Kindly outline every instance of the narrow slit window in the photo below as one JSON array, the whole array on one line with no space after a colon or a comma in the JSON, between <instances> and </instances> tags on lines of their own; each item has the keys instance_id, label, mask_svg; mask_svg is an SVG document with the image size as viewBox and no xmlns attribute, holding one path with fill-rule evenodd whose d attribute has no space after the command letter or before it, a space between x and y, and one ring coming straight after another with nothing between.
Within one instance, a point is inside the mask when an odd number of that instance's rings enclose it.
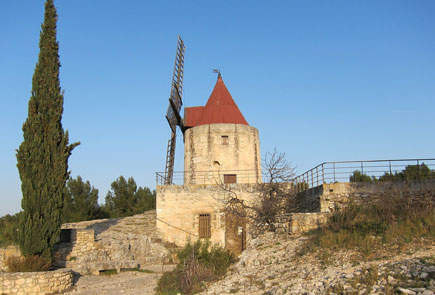
<instances>
[{"instance_id":1,"label":"narrow slit window","mask_svg":"<svg viewBox=\"0 0 435 295\"><path fill-rule=\"evenodd\" d=\"M229 143L229 137L225 135L220 137L222 138L222 145L228 145Z\"/></svg>"},{"instance_id":2,"label":"narrow slit window","mask_svg":"<svg viewBox=\"0 0 435 295\"><path fill-rule=\"evenodd\" d=\"M211 238L211 218L210 214L200 214L199 217L199 238Z\"/></svg>"},{"instance_id":3,"label":"narrow slit window","mask_svg":"<svg viewBox=\"0 0 435 295\"><path fill-rule=\"evenodd\" d=\"M235 174L224 174L224 184L229 184L238 182L237 181L237 175Z\"/></svg>"}]
</instances>

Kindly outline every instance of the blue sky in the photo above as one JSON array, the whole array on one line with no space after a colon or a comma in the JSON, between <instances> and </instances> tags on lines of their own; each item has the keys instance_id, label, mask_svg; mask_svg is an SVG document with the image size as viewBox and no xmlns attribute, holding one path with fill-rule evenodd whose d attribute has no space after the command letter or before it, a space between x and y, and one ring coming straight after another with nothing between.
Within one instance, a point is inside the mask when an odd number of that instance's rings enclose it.
<instances>
[{"instance_id":1,"label":"blue sky","mask_svg":"<svg viewBox=\"0 0 435 295\"><path fill-rule=\"evenodd\" d=\"M103 202L111 182L121 175L132 176L140 186L155 187L155 172L164 170L166 147L170 134L164 115L166 110L178 33L184 39L186 46L184 90L184 106L205 105L217 78L210 69L219 67L227 86L249 124L259 129L262 155L275 148L285 153L301 173L324 161L435 157L435 143L435 1L226 1L171 1L57 0L61 71L61 86L65 91L63 125L70 133L71 141L82 141L69 159L69 168L73 177L80 175L99 190L100 202ZM3 3L0 16L0 216L20 211L21 192L15 152L22 140L22 125L26 118L33 71L37 61L40 26L43 20L43 0L16 0ZM176 170L183 170L182 136L178 136Z\"/></svg>"}]
</instances>

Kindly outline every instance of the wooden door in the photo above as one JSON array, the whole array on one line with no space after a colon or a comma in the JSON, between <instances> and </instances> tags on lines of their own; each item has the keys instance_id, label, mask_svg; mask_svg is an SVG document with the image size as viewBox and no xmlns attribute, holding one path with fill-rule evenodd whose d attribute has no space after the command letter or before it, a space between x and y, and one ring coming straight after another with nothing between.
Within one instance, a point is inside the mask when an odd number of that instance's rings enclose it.
<instances>
[{"instance_id":1,"label":"wooden door","mask_svg":"<svg viewBox=\"0 0 435 295\"><path fill-rule=\"evenodd\" d=\"M239 256L246 247L246 219L232 214L227 214L225 220L225 248L235 255L235 256Z\"/></svg>"}]
</instances>

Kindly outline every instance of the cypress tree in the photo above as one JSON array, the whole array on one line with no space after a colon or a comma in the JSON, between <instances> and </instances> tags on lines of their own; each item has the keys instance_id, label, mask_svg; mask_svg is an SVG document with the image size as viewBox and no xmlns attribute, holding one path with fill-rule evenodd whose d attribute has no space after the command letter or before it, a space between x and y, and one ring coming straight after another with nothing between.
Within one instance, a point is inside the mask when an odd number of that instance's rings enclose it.
<instances>
[{"instance_id":1,"label":"cypress tree","mask_svg":"<svg viewBox=\"0 0 435 295\"><path fill-rule=\"evenodd\" d=\"M41 27L39 46L40 50L33 77L31 95L28 105L28 116L23 126L23 135L24 139L17 151L17 164L21 181L23 213L20 220L18 239L23 255L39 255L45 257L51 257L51 248L58 238L61 224L61 212L63 205L63 195L66 181L69 177L68 166L68 159L73 149L80 143L68 144L68 132L64 132L61 122L63 110L63 92L60 87L59 74L60 65L58 51L59 46L56 37L56 31L57 15L53 0L47 0L45 4L44 22Z\"/></svg>"}]
</instances>

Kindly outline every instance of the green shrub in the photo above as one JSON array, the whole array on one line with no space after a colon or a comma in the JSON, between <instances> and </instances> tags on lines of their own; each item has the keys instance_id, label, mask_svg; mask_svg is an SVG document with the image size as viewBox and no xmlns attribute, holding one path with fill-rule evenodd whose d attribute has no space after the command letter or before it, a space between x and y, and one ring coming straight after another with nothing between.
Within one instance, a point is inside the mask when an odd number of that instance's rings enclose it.
<instances>
[{"instance_id":1,"label":"green shrub","mask_svg":"<svg viewBox=\"0 0 435 295\"><path fill-rule=\"evenodd\" d=\"M165 294L170 295L174 294L174 295L180 292L179 287L179 273L175 270L170 272L165 272L160 279L158 283L158 287L157 288L158 294Z\"/></svg>"},{"instance_id":2,"label":"green shrub","mask_svg":"<svg viewBox=\"0 0 435 295\"><path fill-rule=\"evenodd\" d=\"M430 179L435 179L435 171L431 170L426 164L423 163L418 165L409 165L405 167L405 169L399 172L386 172L378 179L374 176L370 176L358 170L355 170L348 180L351 182L358 182L375 183L379 181L409 182Z\"/></svg>"},{"instance_id":3,"label":"green shrub","mask_svg":"<svg viewBox=\"0 0 435 295\"><path fill-rule=\"evenodd\" d=\"M14 244L17 244L17 240L18 220L20 212L16 214L11 216L10 214L0 217L0 247L3 247Z\"/></svg>"},{"instance_id":4,"label":"green shrub","mask_svg":"<svg viewBox=\"0 0 435 295\"><path fill-rule=\"evenodd\" d=\"M425 164L423 163L418 165L410 165L406 166L404 170L400 172L390 173L386 173L378 179L381 181L404 181L408 182L422 180L431 179L435 178L435 171L433 171Z\"/></svg>"},{"instance_id":5,"label":"green shrub","mask_svg":"<svg viewBox=\"0 0 435 295\"><path fill-rule=\"evenodd\" d=\"M116 269L109 269L107 270L101 270L99 271L99 275L103 275L107 276L116 275L118 273Z\"/></svg>"},{"instance_id":6,"label":"green shrub","mask_svg":"<svg viewBox=\"0 0 435 295\"><path fill-rule=\"evenodd\" d=\"M360 182L373 183L377 182L377 181L376 177L372 176L371 177L366 174L362 173L358 170L353 171L353 175L351 175L349 181L352 182Z\"/></svg>"},{"instance_id":7,"label":"green shrub","mask_svg":"<svg viewBox=\"0 0 435 295\"><path fill-rule=\"evenodd\" d=\"M6 262L6 264L10 272L30 272L43 271L47 271L51 269L51 263L50 259L45 258L38 256L28 256L26 257L9 257Z\"/></svg>"},{"instance_id":8,"label":"green shrub","mask_svg":"<svg viewBox=\"0 0 435 295\"><path fill-rule=\"evenodd\" d=\"M176 294L180 292L184 294L191 294L199 292L202 290L204 282L215 280L224 275L229 265L233 262L233 258L231 254L223 248L216 246L211 246L210 241L201 242L199 240L193 244L189 241L178 253L179 262L176 268L171 272L165 272L159 281L157 289L158 294Z\"/></svg>"}]
</instances>

